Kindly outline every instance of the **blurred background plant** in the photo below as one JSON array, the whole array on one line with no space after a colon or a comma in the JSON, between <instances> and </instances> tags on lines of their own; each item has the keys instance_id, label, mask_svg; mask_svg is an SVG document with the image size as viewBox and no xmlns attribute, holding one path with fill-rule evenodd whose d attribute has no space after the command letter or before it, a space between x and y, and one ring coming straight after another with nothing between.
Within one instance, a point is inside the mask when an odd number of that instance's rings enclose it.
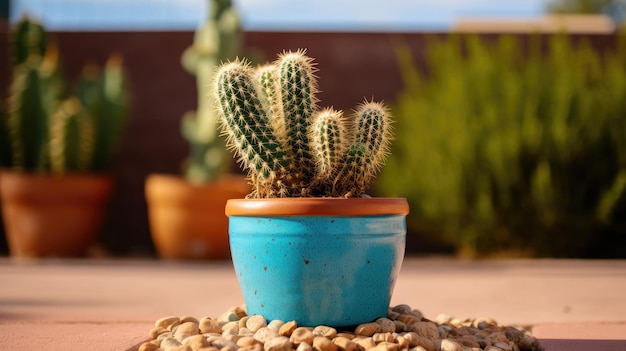
<instances>
[{"instance_id":1,"label":"blurred background plant","mask_svg":"<svg viewBox=\"0 0 626 351\"><path fill-rule=\"evenodd\" d=\"M80 171L85 172L100 172L107 169L114 147L126 118L128 107L127 85L120 55L111 55L103 69L93 64L86 65L81 76L70 93L64 80L56 44L49 41L49 37L42 25L33 19L24 16L10 31L11 69L12 73L5 113L1 115L0 140L0 166L26 172L47 172L60 173Z\"/></svg>"},{"instance_id":2,"label":"blurred background plant","mask_svg":"<svg viewBox=\"0 0 626 351\"><path fill-rule=\"evenodd\" d=\"M427 52L427 75L417 69L408 47L399 46L397 56L405 87L398 97L394 110L398 133L390 160L380 177L379 188L385 194L408 197L411 208L408 224L411 231L442 247L452 247L459 255L467 257L501 256L566 257L621 257L625 256L626 209L626 35L622 34L615 50L600 55L585 39L575 45L567 35L532 36L526 41L507 35L492 40L471 36L452 35L444 39L432 39Z\"/></svg>"},{"instance_id":3,"label":"blurred background plant","mask_svg":"<svg viewBox=\"0 0 626 351\"><path fill-rule=\"evenodd\" d=\"M623 25L624 21L626 18L626 0L553 0L548 2L547 10L551 13L560 14L605 14L611 18L618 26Z\"/></svg>"},{"instance_id":4,"label":"blurred background plant","mask_svg":"<svg viewBox=\"0 0 626 351\"><path fill-rule=\"evenodd\" d=\"M207 0L210 13L206 20L195 33L193 45L184 51L181 60L186 71L196 76L196 84L198 95L197 110L186 112L182 119L181 128L183 137L190 143L190 154L184 164L185 176L191 183L198 184L215 180L230 170L232 159L226 151L225 141L220 136L217 120L217 108L211 97L210 91L216 70L220 63L235 59L242 46L242 33L239 17L230 0Z\"/></svg>"}]
</instances>

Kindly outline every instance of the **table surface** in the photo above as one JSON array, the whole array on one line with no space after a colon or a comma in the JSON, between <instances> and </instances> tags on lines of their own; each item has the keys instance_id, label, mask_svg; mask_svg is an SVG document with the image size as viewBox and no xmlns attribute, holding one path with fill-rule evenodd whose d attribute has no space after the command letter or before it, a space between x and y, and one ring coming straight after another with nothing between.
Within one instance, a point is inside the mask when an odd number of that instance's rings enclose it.
<instances>
[{"instance_id":1,"label":"table surface","mask_svg":"<svg viewBox=\"0 0 626 351\"><path fill-rule=\"evenodd\" d=\"M158 260L18 260L0 257L0 350L35 350L46 344L47 350L134 350L147 338L147 334L156 319L166 316L218 317L230 307L244 304L231 261L177 262ZM626 350L626 260L520 260L466 261L447 258L406 258L397 281L391 304L407 304L422 311L427 318L435 318L440 312L456 317L491 317L502 325L532 325L534 334L548 351L574 350Z\"/></svg>"}]
</instances>

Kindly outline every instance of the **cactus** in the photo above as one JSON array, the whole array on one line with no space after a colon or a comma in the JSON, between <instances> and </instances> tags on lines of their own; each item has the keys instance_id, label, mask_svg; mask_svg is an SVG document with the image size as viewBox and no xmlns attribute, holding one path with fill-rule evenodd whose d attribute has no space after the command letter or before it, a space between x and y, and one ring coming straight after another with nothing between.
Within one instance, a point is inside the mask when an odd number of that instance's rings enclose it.
<instances>
[{"instance_id":1,"label":"cactus","mask_svg":"<svg viewBox=\"0 0 626 351\"><path fill-rule=\"evenodd\" d=\"M392 132L390 116L386 107L381 103L365 102L357 108L351 121L345 118L342 112L327 108L318 110L316 97L317 87L313 60L305 55L304 50L282 53L273 64L255 69L245 60L237 60L222 65L218 70L214 86L214 95L218 105L223 132L227 137L227 145L234 150L242 167L247 171L253 188L250 198L284 197L358 197L363 195L387 158Z\"/></svg>"},{"instance_id":2,"label":"cactus","mask_svg":"<svg viewBox=\"0 0 626 351\"><path fill-rule=\"evenodd\" d=\"M128 107L129 99L127 91L127 82L123 68L121 55L112 54L106 62L103 70L93 65L86 65L83 70L82 76L77 86L75 94L80 100L81 104L94 118L93 150L89 169L100 171L107 169L115 143L120 134L128 113Z\"/></svg>"},{"instance_id":3,"label":"cactus","mask_svg":"<svg viewBox=\"0 0 626 351\"><path fill-rule=\"evenodd\" d=\"M11 29L9 38L11 53L11 63L13 67L17 66L27 61L32 56L41 58L46 51L47 45L47 35L42 25L35 21L25 18Z\"/></svg>"},{"instance_id":4,"label":"cactus","mask_svg":"<svg viewBox=\"0 0 626 351\"><path fill-rule=\"evenodd\" d=\"M47 36L41 25L25 17L11 31L11 46L14 63L6 116L2 118L0 132L3 136L1 165L19 170L62 173L69 171L100 171L106 168L115 137L119 134L126 113L128 101L124 74L121 65L121 58L114 55L108 60L102 76L94 65L87 65L73 97L67 95L59 63L58 51L54 43L46 44Z\"/></svg>"},{"instance_id":5,"label":"cactus","mask_svg":"<svg viewBox=\"0 0 626 351\"><path fill-rule=\"evenodd\" d=\"M218 64L235 58L241 46L241 30L238 16L232 5L230 0L213 0L209 2L211 12L206 22L196 31L193 45L184 51L181 59L183 67L189 72L196 76L198 96L198 107L196 111L187 112L183 117L181 124L181 132L183 136L190 144L190 155L186 162L185 168L186 178L193 183L200 183L218 178L220 174L228 170L227 153L223 141L219 137L219 130L217 123L216 109L211 99L205 98L210 95L210 87Z\"/></svg>"},{"instance_id":6,"label":"cactus","mask_svg":"<svg viewBox=\"0 0 626 351\"><path fill-rule=\"evenodd\" d=\"M84 110L77 97L71 97L61 103L53 115L50 116L50 137L49 141L50 157L50 168L53 173L64 173L70 170L85 171L89 170L94 148L94 133L95 125L93 116Z\"/></svg>"},{"instance_id":7,"label":"cactus","mask_svg":"<svg viewBox=\"0 0 626 351\"><path fill-rule=\"evenodd\" d=\"M57 107L59 98L62 94L62 82L59 75L57 63L57 58L55 54L47 54L43 60L35 56L31 56L27 61L15 67L8 102L8 113L7 124L12 152L12 164L19 169L28 170L44 170L46 164L48 125L48 118Z\"/></svg>"}]
</instances>

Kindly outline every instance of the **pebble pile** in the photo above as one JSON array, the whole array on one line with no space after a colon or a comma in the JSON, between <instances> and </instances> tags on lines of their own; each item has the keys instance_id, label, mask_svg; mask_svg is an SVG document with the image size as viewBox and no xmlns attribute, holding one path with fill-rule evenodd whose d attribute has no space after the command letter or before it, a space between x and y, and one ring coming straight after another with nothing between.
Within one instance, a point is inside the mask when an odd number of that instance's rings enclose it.
<instances>
[{"instance_id":1,"label":"pebble pile","mask_svg":"<svg viewBox=\"0 0 626 351\"><path fill-rule=\"evenodd\" d=\"M465 319L456 319L446 315L439 315L434 321L424 318L421 312L406 305L398 305L390 309L387 318L380 318L370 323L361 324L350 330L340 330L327 326L306 327L297 325L295 321L283 321L275 320L268 322L263 316L257 315L248 316L243 307L233 307L218 318L205 317L199 320L192 317L165 317L156 321L153 329L149 333L150 340L140 346L138 351L353 351L501 351L538 351L542 350L537 340L522 328L498 325L495 321L489 318Z\"/></svg>"}]
</instances>

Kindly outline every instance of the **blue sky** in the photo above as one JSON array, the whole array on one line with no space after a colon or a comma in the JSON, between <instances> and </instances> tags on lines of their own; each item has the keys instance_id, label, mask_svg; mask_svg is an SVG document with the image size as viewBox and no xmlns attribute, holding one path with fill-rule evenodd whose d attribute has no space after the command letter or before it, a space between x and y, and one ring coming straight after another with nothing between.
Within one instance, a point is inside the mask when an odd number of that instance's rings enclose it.
<instances>
[{"instance_id":1,"label":"blue sky","mask_svg":"<svg viewBox=\"0 0 626 351\"><path fill-rule=\"evenodd\" d=\"M241 16L244 28L250 30L296 30L397 31L414 30L437 31L447 29L456 18L469 16L524 17L542 15L547 0L324 0L233 0ZM193 30L207 15L207 0L11 0L11 16L13 20L26 11L40 18L50 30Z\"/></svg>"}]
</instances>

